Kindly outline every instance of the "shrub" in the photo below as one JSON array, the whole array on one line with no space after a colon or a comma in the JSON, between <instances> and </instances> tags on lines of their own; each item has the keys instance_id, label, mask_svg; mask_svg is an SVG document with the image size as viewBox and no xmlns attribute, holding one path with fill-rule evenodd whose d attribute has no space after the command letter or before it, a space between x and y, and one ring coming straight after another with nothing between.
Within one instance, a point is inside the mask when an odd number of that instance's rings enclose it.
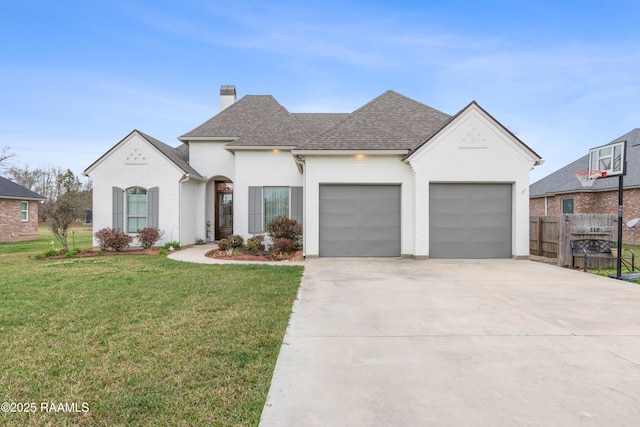
<instances>
[{"instance_id":1,"label":"shrub","mask_svg":"<svg viewBox=\"0 0 640 427\"><path fill-rule=\"evenodd\" d=\"M273 238L272 249L273 254L277 256L290 253L292 250L292 241L287 238Z\"/></svg>"},{"instance_id":2,"label":"shrub","mask_svg":"<svg viewBox=\"0 0 640 427\"><path fill-rule=\"evenodd\" d=\"M218 248L219 250L223 250L225 251L229 249L230 245L228 239L220 239L218 242Z\"/></svg>"},{"instance_id":3,"label":"shrub","mask_svg":"<svg viewBox=\"0 0 640 427\"><path fill-rule=\"evenodd\" d=\"M276 217L267 224L267 229L272 238L276 239L281 238L289 239L292 243L298 241L302 235L302 225L295 220L282 216Z\"/></svg>"},{"instance_id":4,"label":"shrub","mask_svg":"<svg viewBox=\"0 0 640 427\"><path fill-rule=\"evenodd\" d=\"M36 255L36 259L43 259L57 256L65 253L64 249L60 250L51 249L40 255Z\"/></svg>"},{"instance_id":5,"label":"shrub","mask_svg":"<svg viewBox=\"0 0 640 427\"><path fill-rule=\"evenodd\" d=\"M181 246L180 242L176 241L172 241L174 242L168 242L164 244L163 249L167 250L171 247L175 248L173 249L175 250L179 249Z\"/></svg>"},{"instance_id":6,"label":"shrub","mask_svg":"<svg viewBox=\"0 0 640 427\"><path fill-rule=\"evenodd\" d=\"M144 249L148 249L152 247L156 242L160 240L162 234L157 228L153 227L146 227L140 230L139 230L136 237L139 243Z\"/></svg>"},{"instance_id":7,"label":"shrub","mask_svg":"<svg viewBox=\"0 0 640 427\"><path fill-rule=\"evenodd\" d=\"M82 252L79 248L74 248L74 249L66 253L66 257L68 257L70 258Z\"/></svg>"},{"instance_id":8,"label":"shrub","mask_svg":"<svg viewBox=\"0 0 640 427\"><path fill-rule=\"evenodd\" d=\"M259 235L249 238L244 246L244 248L247 253L255 255L259 252L265 249L264 243L263 245L264 236Z\"/></svg>"},{"instance_id":9,"label":"shrub","mask_svg":"<svg viewBox=\"0 0 640 427\"><path fill-rule=\"evenodd\" d=\"M116 251L120 251L129 245L133 241L132 237L120 231L111 229L107 227L100 230L95 233L96 239L101 250L105 250L111 248Z\"/></svg>"},{"instance_id":10,"label":"shrub","mask_svg":"<svg viewBox=\"0 0 640 427\"><path fill-rule=\"evenodd\" d=\"M239 235L233 235L228 238L229 246L232 248L242 248L244 243L244 239Z\"/></svg>"}]
</instances>

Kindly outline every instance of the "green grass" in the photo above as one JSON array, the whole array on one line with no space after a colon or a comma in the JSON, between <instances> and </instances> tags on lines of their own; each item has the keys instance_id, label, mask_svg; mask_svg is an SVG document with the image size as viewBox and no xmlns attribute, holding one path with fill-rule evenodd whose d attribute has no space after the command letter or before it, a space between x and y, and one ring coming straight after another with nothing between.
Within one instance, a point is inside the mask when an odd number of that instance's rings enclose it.
<instances>
[{"instance_id":1,"label":"green grass","mask_svg":"<svg viewBox=\"0 0 640 427\"><path fill-rule=\"evenodd\" d=\"M33 242L0 244L0 341L3 347L0 353L0 391L2 402L36 403L39 409L41 402L88 403L88 413L0 413L0 425L97 425L101 426L166 425L256 425L264 403L280 346L302 274L302 267L204 265L175 262L163 256L112 256L55 260L36 260L35 256L51 249L51 236L41 230L40 240ZM76 241L79 248L89 248L91 232L78 230Z\"/></svg>"},{"instance_id":2,"label":"green grass","mask_svg":"<svg viewBox=\"0 0 640 427\"><path fill-rule=\"evenodd\" d=\"M640 272L640 247L632 245L633 244L624 243L623 246L624 249L629 249L635 253L635 271L636 273ZM614 266L609 268L591 269L587 271L597 275L607 277L614 276L617 274L616 267ZM627 267L623 263L621 273L624 274L631 273ZM624 252L625 259L629 261L630 255L631 254L627 251ZM640 278L635 280L628 280L632 283L640 284ZM612 261L614 265L616 261Z\"/></svg>"}]
</instances>

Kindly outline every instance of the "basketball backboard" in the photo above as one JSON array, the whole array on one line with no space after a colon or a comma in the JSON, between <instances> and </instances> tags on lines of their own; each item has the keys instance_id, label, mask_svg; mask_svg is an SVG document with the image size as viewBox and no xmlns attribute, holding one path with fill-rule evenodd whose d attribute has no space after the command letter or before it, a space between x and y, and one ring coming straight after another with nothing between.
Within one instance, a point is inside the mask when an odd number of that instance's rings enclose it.
<instances>
[{"instance_id":1,"label":"basketball backboard","mask_svg":"<svg viewBox=\"0 0 640 427\"><path fill-rule=\"evenodd\" d=\"M626 141L619 141L602 146L590 149L589 154L589 169L606 172L606 177L625 175L626 171Z\"/></svg>"}]
</instances>

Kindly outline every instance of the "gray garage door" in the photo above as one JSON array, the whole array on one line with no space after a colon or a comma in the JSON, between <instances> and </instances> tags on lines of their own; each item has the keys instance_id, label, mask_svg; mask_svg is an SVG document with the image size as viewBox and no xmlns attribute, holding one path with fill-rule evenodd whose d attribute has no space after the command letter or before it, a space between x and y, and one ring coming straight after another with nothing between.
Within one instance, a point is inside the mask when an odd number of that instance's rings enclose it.
<instances>
[{"instance_id":1,"label":"gray garage door","mask_svg":"<svg viewBox=\"0 0 640 427\"><path fill-rule=\"evenodd\" d=\"M434 258L510 258L512 254L512 184L430 184L429 224L430 236L429 257Z\"/></svg>"},{"instance_id":2,"label":"gray garage door","mask_svg":"<svg viewBox=\"0 0 640 427\"><path fill-rule=\"evenodd\" d=\"M400 236L400 185L320 185L319 204L320 208L319 225L319 255L326 257L397 257L401 255Z\"/></svg>"}]
</instances>

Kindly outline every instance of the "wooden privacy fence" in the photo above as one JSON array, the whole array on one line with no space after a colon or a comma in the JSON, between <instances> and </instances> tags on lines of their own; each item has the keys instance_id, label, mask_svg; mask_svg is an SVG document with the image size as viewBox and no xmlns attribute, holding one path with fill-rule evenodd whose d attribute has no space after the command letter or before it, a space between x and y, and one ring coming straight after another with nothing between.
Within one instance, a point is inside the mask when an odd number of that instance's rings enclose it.
<instances>
[{"instance_id":1,"label":"wooden privacy fence","mask_svg":"<svg viewBox=\"0 0 640 427\"><path fill-rule=\"evenodd\" d=\"M560 217L554 216L541 216L539 217L530 217L529 229L530 241L530 254L540 256L551 258L558 258L559 228Z\"/></svg>"},{"instance_id":2,"label":"wooden privacy fence","mask_svg":"<svg viewBox=\"0 0 640 427\"><path fill-rule=\"evenodd\" d=\"M617 240L617 215L611 214L567 214L560 216L552 216L530 217L530 254L552 258L556 258L558 266L571 266L572 260L570 241L580 239L594 239ZM600 267L610 267L611 260L605 259ZM582 266L582 260L576 260L576 267Z\"/></svg>"}]
</instances>

